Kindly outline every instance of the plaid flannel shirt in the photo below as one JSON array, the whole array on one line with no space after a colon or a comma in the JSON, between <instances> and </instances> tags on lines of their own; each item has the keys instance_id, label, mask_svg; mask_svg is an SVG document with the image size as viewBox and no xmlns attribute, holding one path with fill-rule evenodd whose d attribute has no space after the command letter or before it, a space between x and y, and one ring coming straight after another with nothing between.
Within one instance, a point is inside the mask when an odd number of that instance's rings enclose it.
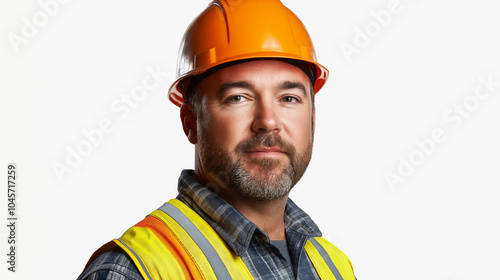
<instances>
[{"instance_id":1,"label":"plaid flannel shirt","mask_svg":"<svg viewBox=\"0 0 500 280\"><path fill-rule=\"evenodd\" d=\"M284 215L285 229L289 252L292 262L292 268L278 248L271 244L268 236L252 222L206 187L193 180L193 170L183 170L180 176L178 187L179 194L178 198L195 211L211 225L234 252L243 260L255 279L269 280L298 279L320 279L305 252L304 245L309 238L321 236L320 230L310 217L290 199L288 199ZM79 279L92 280L100 279L115 280L142 279L137 269L133 263L123 251L116 249L103 254L88 267Z\"/></svg>"}]
</instances>

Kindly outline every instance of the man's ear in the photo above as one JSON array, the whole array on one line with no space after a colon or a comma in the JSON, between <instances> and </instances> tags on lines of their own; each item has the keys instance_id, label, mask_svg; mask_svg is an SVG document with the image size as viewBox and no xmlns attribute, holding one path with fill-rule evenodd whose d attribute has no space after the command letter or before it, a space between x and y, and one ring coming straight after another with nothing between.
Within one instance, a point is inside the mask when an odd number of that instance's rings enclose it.
<instances>
[{"instance_id":1,"label":"man's ear","mask_svg":"<svg viewBox=\"0 0 500 280\"><path fill-rule=\"evenodd\" d=\"M197 142L197 118L195 113L193 109L190 105L184 103L181 105L180 112L180 116L184 132L188 139L192 144L196 144Z\"/></svg>"}]
</instances>

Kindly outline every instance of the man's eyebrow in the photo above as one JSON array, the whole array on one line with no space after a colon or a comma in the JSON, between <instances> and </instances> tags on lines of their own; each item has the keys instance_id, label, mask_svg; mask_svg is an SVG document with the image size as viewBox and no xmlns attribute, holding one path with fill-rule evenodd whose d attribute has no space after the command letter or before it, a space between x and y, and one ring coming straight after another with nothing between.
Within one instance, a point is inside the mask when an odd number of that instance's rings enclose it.
<instances>
[{"instance_id":1,"label":"man's eyebrow","mask_svg":"<svg viewBox=\"0 0 500 280\"><path fill-rule=\"evenodd\" d=\"M229 81L224 83L219 87L218 94L220 95L229 90L233 88L242 88L251 90L255 90L255 87L253 83L246 81ZM306 97L307 93L305 86L300 82L284 81L279 83L276 87L276 88L281 90L292 89L299 89L303 94Z\"/></svg>"},{"instance_id":2,"label":"man's eyebrow","mask_svg":"<svg viewBox=\"0 0 500 280\"><path fill-rule=\"evenodd\" d=\"M298 89L302 91L304 96L308 95L307 94L305 86L301 82L283 81L284 82L280 82L277 87L279 89Z\"/></svg>"},{"instance_id":3,"label":"man's eyebrow","mask_svg":"<svg viewBox=\"0 0 500 280\"><path fill-rule=\"evenodd\" d=\"M229 90L233 88L241 88L253 90L255 89L255 87L251 82L245 81L230 81L223 83L220 87L218 91L219 95L220 95Z\"/></svg>"}]
</instances>

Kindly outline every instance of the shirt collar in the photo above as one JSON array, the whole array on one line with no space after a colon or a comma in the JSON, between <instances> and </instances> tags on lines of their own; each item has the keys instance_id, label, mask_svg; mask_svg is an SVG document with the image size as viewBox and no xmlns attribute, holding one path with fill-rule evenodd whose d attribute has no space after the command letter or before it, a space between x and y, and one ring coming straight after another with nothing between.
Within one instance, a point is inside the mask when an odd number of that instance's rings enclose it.
<instances>
[{"instance_id":1,"label":"shirt collar","mask_svg":"<svg viewBox=\"0 0 500 280\"><path fill-rule=\"evenodd\" d=\"M179 199L185 203L207 221L238 256L242 256L246 251L253 236L257 235L269 242L268 236L253 223L245 217L236 209L222 199L213 191L197 182L193 177L194 170L182 170L178 183ZM312 237L321 236L320 230L310 217L289 198L285 210L284 219L286 231L292 230L309 238Z\"/></svg>"}]
</instances>

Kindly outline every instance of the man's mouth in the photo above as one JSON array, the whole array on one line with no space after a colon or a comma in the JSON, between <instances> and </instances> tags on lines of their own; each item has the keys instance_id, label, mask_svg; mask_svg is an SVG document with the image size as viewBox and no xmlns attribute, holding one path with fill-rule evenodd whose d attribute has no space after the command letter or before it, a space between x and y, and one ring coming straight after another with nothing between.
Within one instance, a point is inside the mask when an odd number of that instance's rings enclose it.
<instances>
[{"instance_id":1,"label":"man's mouth","mask_svg":"<svg viewBox=\"0 0 500 280\"><path fill-rule=\"evenodd\" d=\"M287 154L286 152L281 149L277 147L258 147L246 151L243 153L248 154L254 156L282 156Z\"/></svg>"}]
</instances>

